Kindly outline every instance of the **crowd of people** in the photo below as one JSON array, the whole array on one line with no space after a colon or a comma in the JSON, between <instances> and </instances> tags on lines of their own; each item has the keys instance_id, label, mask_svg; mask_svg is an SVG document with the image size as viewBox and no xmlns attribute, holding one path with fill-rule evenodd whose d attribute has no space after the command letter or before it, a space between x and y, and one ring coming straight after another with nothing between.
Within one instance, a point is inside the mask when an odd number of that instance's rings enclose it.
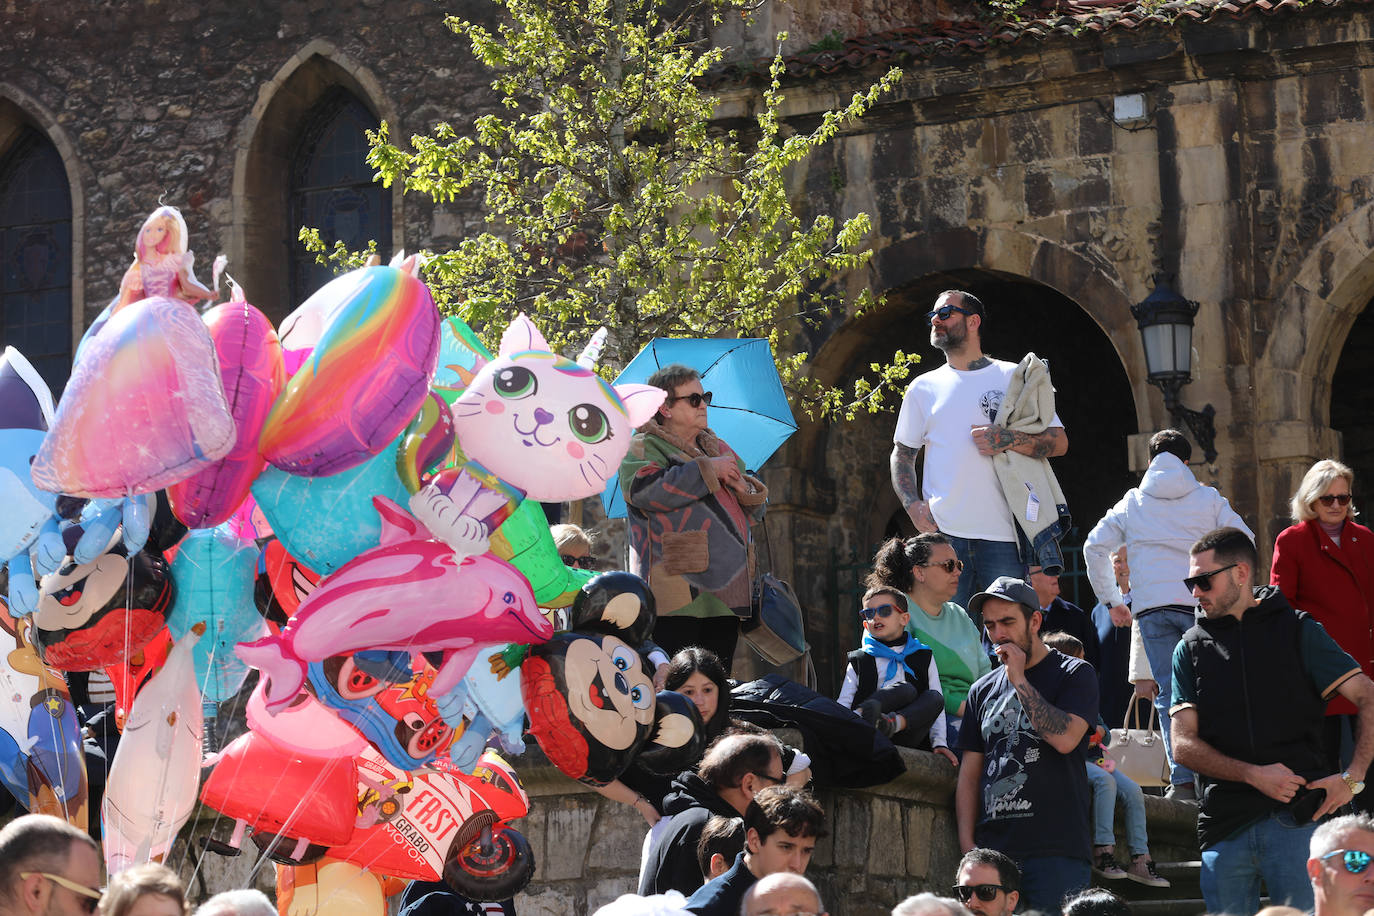
<instances>
[{"instance_id":1,"label":"crowd of people","mask_svg":"<svg viewBox=\"0 0 1374 916\"><path fill-rule=\"evenodd\" d=\"M1129 905L1091 880L1168 887L1150 855L1142 788L1115 766L1109 736L1131 710L1151 703L1162 729L1170 800L1196 806L1203 893L1209 913L1253 916L1266 892L1273 904L1323 916L1354 916L1374 908L1374 829L1362 782L1374 754L1374 532L1355 522L1352 471L1333 459L1315 463L1292 496L1293 525L1278 536L1268 585L1255 582L1261 568L1253 531L1222 496L1193 477L1188 439L1175 429L1152 436L1145 476L1091 530L1083 550L1098 605L1087 613L1058 594L1066 506L1049 461L1069 448L1046 366L1031 354L1017 364L990 358L980 348L986 308L969 292L946 291L930 311L931 340L947 360L909 385L894 433L892 484L918 534L881 545L858 605L862 642L848 657L831 718L933 754L957 771L954 808L961 859L950 896L922 892L899 903L892 915L1009 916L1012 911L1117 916ZM806 874L815 845L829 833L824 810L809 790L813 760L732 710L731 666L755 575L751 526L763 517L768 490L706 423L712 396L694 370L675 364L647 380L669 392L657 416L638 430L619 473L630 529L630 568L647 582L656 602L654 686L683 694L696 705L708 742L693 766L670 778L633 765L599 792L635 810L647 825L638 890L600 910L604 915L684 912L709 916L814 916L828 911ZM0 915L186 916L189 907L175 875L156 864L128 870L100 888L100 851L88 835L54 818L29 815L0 830ZM552 532L563 563L589 570L598 565L588 533L564 524ZM212 897L197 914L267 916L273 904L255 891ZM1118 811L1127 849L1116 850Z\"/></svg>"}]
</instances>

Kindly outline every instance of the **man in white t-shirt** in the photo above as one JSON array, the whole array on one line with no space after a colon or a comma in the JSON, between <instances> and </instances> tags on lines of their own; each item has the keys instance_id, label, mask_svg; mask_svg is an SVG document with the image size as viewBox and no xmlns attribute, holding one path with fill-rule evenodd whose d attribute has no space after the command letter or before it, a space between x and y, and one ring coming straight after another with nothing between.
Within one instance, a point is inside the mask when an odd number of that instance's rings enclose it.
<instances>
[{"instance_id":1,"label":"man in white t-shirt","mask_svg":"<svg viewBox=\"0 0 1374 916\"><path fill-rule=\"evenodd\" d=\"M944 352L947 364L915 378L906 391L894 435L891 469L893 488L919 531L940 531L948 536L963 567L954 601L965 608L970 597L1002 575L1025 579L1027 566L1018 550L1015 523L993 468L992 455L1009 450L1032 457L1047 458L1065 454L1069 443L1057 414L1044 433L1030 434L993 425L1015 363L990 358L982 353L980 332L985 316L983 304L970 293L953 290L941 292L929 314L932 345ZM917 482L916 460L924 449L920 486Z\"/></svg>"}]
</instances>

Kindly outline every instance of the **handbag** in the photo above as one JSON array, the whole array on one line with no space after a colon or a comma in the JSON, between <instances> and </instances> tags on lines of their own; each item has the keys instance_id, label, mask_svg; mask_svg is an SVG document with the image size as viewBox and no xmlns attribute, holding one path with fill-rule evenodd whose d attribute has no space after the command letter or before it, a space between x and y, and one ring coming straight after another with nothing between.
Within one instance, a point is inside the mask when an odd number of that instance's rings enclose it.
<instances>
[{"instance_id":1,"label":"handbag","mask_svg":"<svg viewBox=\"0 0 1374 916\"><path fill-rule=\"evenodd\" d=\"M752 585L751 616L741 622L740 636L766 661L775 666L787 665L808 652L804 623L800 605L790 584L770 573L757 575ZM765 520L763 524L765 537L769 548L769 566L772 560L771 540Z\"/></svg>"},{"instance_id":2,"label":"handbag","mask_svg":"<svg viewBox=\"0 0 1374 916\"><path fill-rule=\"evenodd\" d=\"M752 606L753 612L751 618L741 622L741 635L763 659L775 666L787 665L807 651L802 612L791 585L769 573L758 575L753 583Z\"/></svg>"},{"instance_id":3,"label":"handbag","mask_svg":"<svg viewBox=\"0 0 1374 916\"><path fill-rule=\"evenodd\" d=\"M1117 761L1117 770L1141 786L1167 786L1169 782L1169 767L1162 734L1159 725L1157 709L1152 705L1146 727L1140 727L1138 705L1133 696L1123 727L1111 729L1111 756Z\"/></svg>"}]
</instances>

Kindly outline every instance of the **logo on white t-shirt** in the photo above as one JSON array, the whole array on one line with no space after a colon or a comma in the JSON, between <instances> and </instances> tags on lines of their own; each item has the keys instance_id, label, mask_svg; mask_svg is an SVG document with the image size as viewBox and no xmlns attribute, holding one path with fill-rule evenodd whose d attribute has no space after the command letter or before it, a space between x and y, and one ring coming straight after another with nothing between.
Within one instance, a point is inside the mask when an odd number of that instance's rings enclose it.
<instances>
[{"instance_id":1,"label":"logo on white t-shirt","mask_svg":"<svg viewBox=\"0 0 1374 916\"><path fill-rule=\"evenodd\" d=\"M986 417L989 423L994 421L1000 408L1004 395L1004 390L996 389L987 391L980 397L979 404L980 408Z\"/></svg>"}]
</instances>

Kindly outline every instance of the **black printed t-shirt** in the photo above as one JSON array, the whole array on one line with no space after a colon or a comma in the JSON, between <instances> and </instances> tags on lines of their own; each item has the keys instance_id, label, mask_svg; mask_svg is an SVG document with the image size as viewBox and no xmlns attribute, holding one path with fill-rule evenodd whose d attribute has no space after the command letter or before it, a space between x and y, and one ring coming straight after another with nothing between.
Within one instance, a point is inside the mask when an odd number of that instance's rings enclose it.
<instances>
[{"instance_id":1,"label":"black printed t-shirt","mask_svg":"<svg viewBox=\"0 0 1374 916\"><path fill-rule=\"evenodd\" d=\"M1078 746L1070 754L1061 754L1036 732L1002 666L976 681L969 691L965 715L958 740L962 749L985 755L979 785L979 819L974 831L977 845L998 850L1017 860L1039 856L1061 856L1090 860L1089 786L1085 772L1087 740L1098 715L1098 685L1091 665L1050 649L1047 656L1026 671L1026 679L1051 705L1081 718L1091 726Z\"/></svg>"}]
</instances>

